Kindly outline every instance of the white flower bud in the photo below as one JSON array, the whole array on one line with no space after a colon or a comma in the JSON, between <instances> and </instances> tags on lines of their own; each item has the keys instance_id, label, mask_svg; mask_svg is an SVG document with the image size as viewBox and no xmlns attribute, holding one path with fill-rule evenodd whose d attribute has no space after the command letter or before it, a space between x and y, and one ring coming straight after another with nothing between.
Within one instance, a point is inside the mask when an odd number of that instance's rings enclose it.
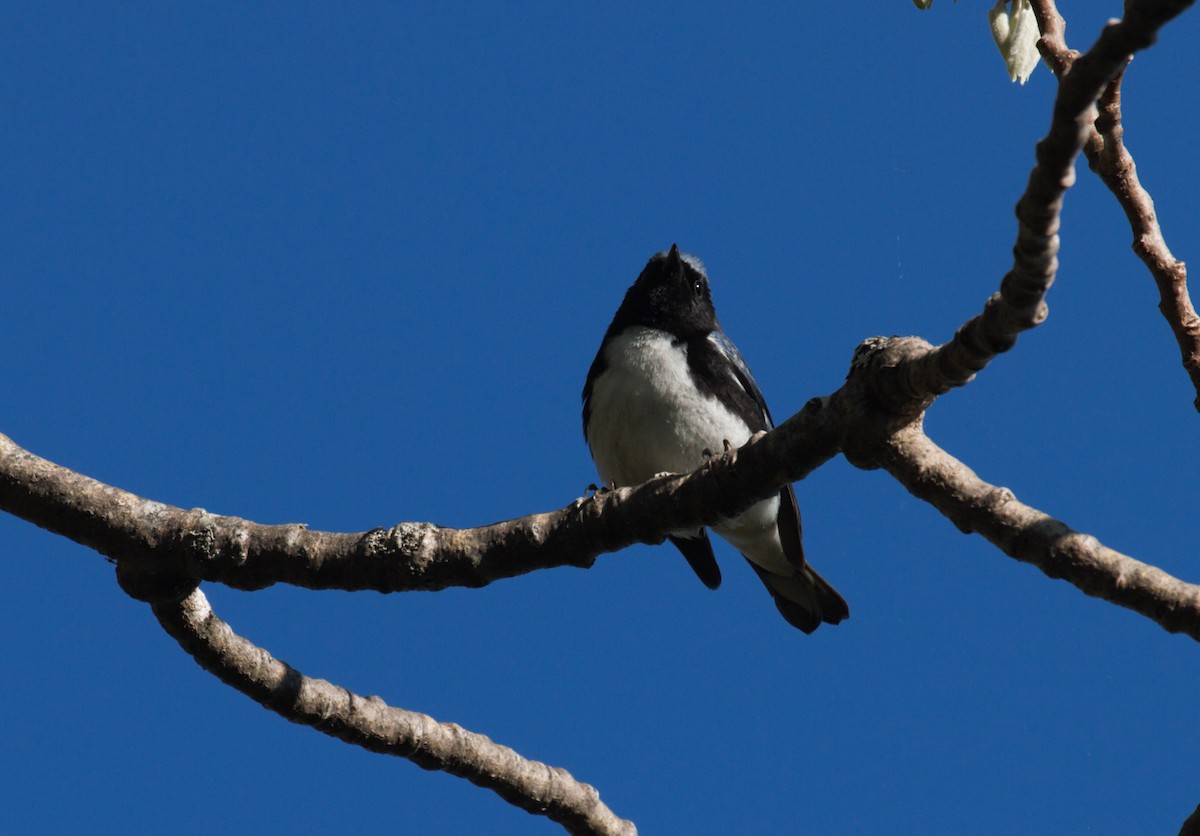
<instances>
[{"instance_id":1,"label":"white flower bud","mask_svg":"<svg viewBox=\"0 0 1200 836\"><path fill-rule=\"evenodd\" d=\"M1029 0L998 0L988 14L994 40L1003 57L1011 80L1024 84L1040 60L1037 45L1039 30Z\"/></svg>"}]
</instances>

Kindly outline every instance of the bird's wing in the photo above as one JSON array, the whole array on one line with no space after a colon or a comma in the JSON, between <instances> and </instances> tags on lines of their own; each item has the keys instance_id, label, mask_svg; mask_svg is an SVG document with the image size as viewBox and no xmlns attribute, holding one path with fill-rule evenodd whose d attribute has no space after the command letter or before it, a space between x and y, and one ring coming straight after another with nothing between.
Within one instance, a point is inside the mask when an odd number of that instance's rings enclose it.
<instances>
[{"instance_id":1,"label":"bird's wing","mask_svg":"<svg viewBox=\"0 0 1200 836\"><path fill-rule=\"evenodd\" d=\"M724 404L745 420L752 432L771 429L774 425L764 398L740 352L724 333L718 328L707 335L707 342L725 362L720 364L726 375L732 375L731 386L720 386L718 381L712 387Z\"/></svg>"},{"instance_id":2,"label":"bird's wing","mask_svg":"<svg viewBox=\"0 0 1200 836\"><path fill-rule=\"evenodd\" d=\"M840 594L806 562L802 544L801 518L793 487L789 484L780 489L777 528L784 555L796 571L787 578L764 569L747 559L771 593L779 611L790 624L807 633L814 631L822 622L836 624L849 616L848 606ZM774 425L764 398L739 351L718 328L708 336L708 343L728 361L723 364L731 373L738 386L710 387L725 404L746 421L752 431L771 429Z\"/></svg>"}]
</instances>

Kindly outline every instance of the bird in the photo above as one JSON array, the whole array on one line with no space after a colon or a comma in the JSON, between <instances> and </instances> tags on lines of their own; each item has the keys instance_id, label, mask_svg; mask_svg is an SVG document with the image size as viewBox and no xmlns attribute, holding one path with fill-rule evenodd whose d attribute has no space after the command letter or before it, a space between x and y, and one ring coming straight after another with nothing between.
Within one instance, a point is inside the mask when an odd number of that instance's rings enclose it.
<instances>
[{"instance_id":1,"label":"bird","mask_svg":"<svg viewBox=\"0 0 1200 836\"><path fill-rule=\"evenodd\" d=\"M775 426L763 397L740 352L721 329L712 300L708 277L702 261L674 246L653 256L629 289L605 333L582 389L584 437L605 487L633 486L662 473L687 473L699 468L714 452L743 445L752 435ZM837 624L850 614L844 598L804 560L800 515L793 487L788 483L777 494L710 526L748 561L767 588L785 621L808 634L824 623ZM723 579L705 528L671 532L668 536L706 587L717 589Z\"/></svg>"}]
</instances>

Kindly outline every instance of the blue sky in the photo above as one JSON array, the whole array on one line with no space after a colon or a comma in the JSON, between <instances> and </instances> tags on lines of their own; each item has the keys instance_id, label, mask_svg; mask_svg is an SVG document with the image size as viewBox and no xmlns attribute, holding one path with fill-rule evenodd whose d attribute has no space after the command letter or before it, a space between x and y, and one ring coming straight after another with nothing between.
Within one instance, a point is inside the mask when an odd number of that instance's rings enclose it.
<instances>
[{"instance_id":1,"label":"blue sky","mask_svg":"<svg viewBox=\"0 0 1200 836\"><path fill-rule=\"evenodd\" d=\"M1010 262L1012 212L1049 119L1054 82L1042 66L1024 88L1009 84L980 4L939 2L927 13L898 0L845 12L830 4L615 4L583 10L557 4L125 4L10 7L0 30L0 193L4 202L0 430L33 452L149 498L264 521L352 531L413 519L466 527L566 505L596 478L579 429L579 389L608 320L648 256L676 242L708 263L717 309L780 420L841 383L856 343L875 334L916 334L941 343L992 294ZM1200 800L1197 645L1005 557L979 537L964 535L882 473L858 471L839 458L798 485L809 557L850 601L851 620L806 637L787 627L742 559L722 544L723 588L706 591L673 549L640 547L601 558L593 569L547 571L474 590L387 596L275 588L251 594L206 586L215 608L234 628L305 672L472 729L594 784L613 808L648 833L1172 833ZM279 719L200 670L117 585L101 557L10 517L0 516L0 630L8 637L0 731L0 818L22 832L250 832L555 833L557 829L462 781L359 750ZM1083 167L1064 214L1062 264L1047 323L927 416L929 435L994 483L1116 548L1195 581L1194 498L1200 489L1194 397L1117 203ZM1178 257L1196 262L1197 15L1170 25L1157 48L1135 60L1125 86L1126 136ZM1072 46L1084 49L1121 4L1062 2Z\"/></svg>"}]
</instances>

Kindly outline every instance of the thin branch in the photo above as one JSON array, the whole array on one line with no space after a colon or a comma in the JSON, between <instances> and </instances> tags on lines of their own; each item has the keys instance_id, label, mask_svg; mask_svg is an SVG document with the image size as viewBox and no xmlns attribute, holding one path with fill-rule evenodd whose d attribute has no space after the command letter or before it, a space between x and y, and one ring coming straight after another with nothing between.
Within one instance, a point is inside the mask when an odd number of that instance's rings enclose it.
<instances>
[{"instance_id":1,"label":"thin branch","mask_svg":"<svg viewBox=\"0 0 1200 836\"><path fill-rule=\"evenodd\" d=\"M1200 641L1200 586L1188 584L1156 568L1104 546L1095 537L1075 531L1062 522L1018 501L1010 490L985 483L972 470L928 439L917 422L890 438L884 468L910 492L933 505L964 532L978 532L1012 558L1035 565L1050 577L1067 580L1085 593L1138 612L1173 633L1184 633Z\"/></svg>"},{"instance_id":2,"label":"thin branch","mask_svg":"<svg viewBox=\"0 0 1200 836\"><path fill-rule=\"evenodd\" d=\"M1151 196L1140 182L1134 160L1124 143L1124 131L1121 114L1121 76L1110 87L1110 92L1102 100L1096 127L1104 141L1097 161L1088 160L1091 166L1117 198L1129 221L1133 235L1132 249L1145 265L1156 283L1160 296L1159 309L1170 327L1180 349L1182 364L1198 394L1193 404L1200 411L1200 320L1189 295L1186 265L1174 257L1164 238Z\"/></svg>"},{"instance_id":3,"label":"thin branch","mask_svg":"<svg viewBox=\"0 0 1200 836\"><path fill-rule=\"evenodd\" d=\"M596 789L573 778L567 771L526 759L511 749L450 723L441 723L426 715L390 706L378 697L363 697L324 680L309 678L240 636L215 615L203 593L198 588L181 601L154 604L152 608L161 625L201 667L280 716L371 751L406 758L424 769L445 771L497 793L508 802L532 814L543 815L563 825L569 833L599 836L632 836L637 832L633 823L619 818L602 802Z\"/></svg>"},{"instance_id":4,"label":"thin branch","mask_svg":"<svg viewBox=\"0 0 1200 836\"><path fill-rule=\"evenodd\" d=\"M1153 199L1140 182L1133 157L1125 145L1121 111L1121 80L1124 74L1119 74L1111 83L1100 101L1099 114L1083 148L1088 163L1114 195L1128 218L1133 234L1132 248L1148 269L1160 294L1159 308L1172 331L1181 352L1181 361L1197 393L1194 405L1200 411L1200 320L1190 298L1185 264L1174 257L1165 240L1155 211ZM1078 54L1068 48L1065 39L1065 23L1052 0L1033 0L1033 10L1042 32L1038 50L1059 79L1068 74Z\"/></svg>"},{"instance_id":5,"label":"thin branch","mask_svg":"<svg viewBox=\"0 0 1200 836\"><path fill-rule=\"evenodd\" d=\"M1019 225L1013 267L1003 280L999 292L988 299L983 312L961 327L952 340L912 365L903 373L904 387L899 396L922 400L965 384L995 356L1013 347L1019 334L1043 322L1048 312L1044 299L1057 271L1058 234L1063 196L1074 181L1074 160L1094 132L1095 103L1134 53L1153 44L1159 28L1192 4L1190 0L1130 3L1125 20L1108 24L1091 50L1071 63L1072 71L1061 77L1049 133L1037 146L1037 163L1016 209Z\"/></svg>"}]
</instances>

